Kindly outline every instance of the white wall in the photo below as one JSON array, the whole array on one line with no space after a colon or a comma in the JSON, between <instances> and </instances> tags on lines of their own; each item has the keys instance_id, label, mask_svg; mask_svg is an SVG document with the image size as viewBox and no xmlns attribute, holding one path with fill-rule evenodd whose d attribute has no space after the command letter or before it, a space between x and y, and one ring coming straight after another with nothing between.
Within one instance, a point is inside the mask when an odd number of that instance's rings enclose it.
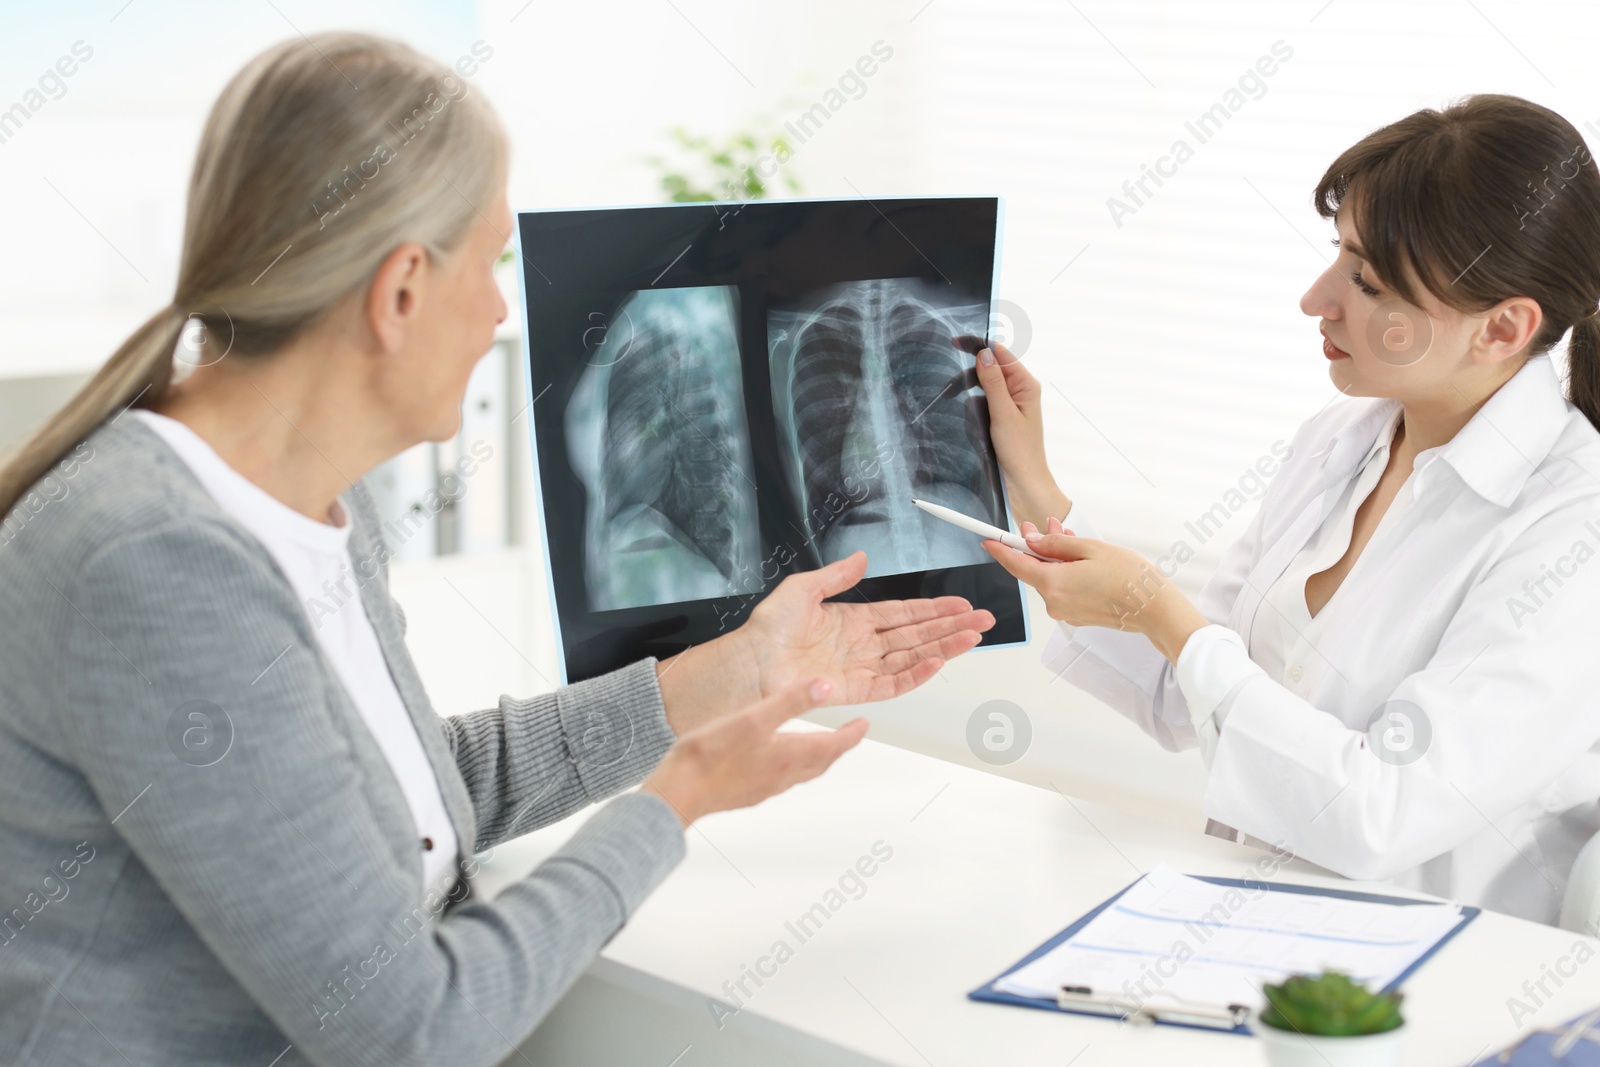
<instances>
[{"instance_id":1,"label":"white wall","mask_svg":"<svg viewBox=\"0 0 1600 1067\"><path fill-rule=\"evenodd\" d=\"M376 19L374 5L350 0L224 5L185 0L97 0L73 5L30 5L26 16L13 13L0 40L0 111L30 100L26 94L76 44L89 54L72 75L32 100L41 103L18 129L0 128L0 196L8 207L4 240L9 255L0 256L0 320L5 323L8 344L0 347L0 377L92 370L131 330L171 299L176 278L187 183L203 118L222 86L254 53L295 32L342 27L378 29L405 37L449 61L469 49L477 17L472 4L408 0L384 4Z\"/></svg>"}]
</instances>

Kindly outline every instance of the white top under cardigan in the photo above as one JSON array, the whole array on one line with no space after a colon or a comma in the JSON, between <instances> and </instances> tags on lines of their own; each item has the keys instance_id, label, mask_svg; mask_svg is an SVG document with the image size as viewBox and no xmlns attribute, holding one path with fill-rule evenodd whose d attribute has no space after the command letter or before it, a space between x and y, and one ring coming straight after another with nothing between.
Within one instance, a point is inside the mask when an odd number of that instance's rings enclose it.
<instances>
[{"instance_id":1,"label":"white top under cardigan","mask_svg":"<svg viewBox=\"0 0 1600 1067\"><path fill-rule=\"evenodd\" d=\"M231 468L208 444L181 422L142 408L129 411L161 436L222 509L250 530L274 559L307 610L320 644L397 778L417 827L423 874L420 899L448 892L456 876L459 842L440 793L438 781L384 659L375 632L363 606L348 549L350 527L339 504L335 503L337 526L318 522L292 509Z\"/></svg>"},{"instance_id":2,"label":"white top under cardigan","mask_svg":"<svg viewBox=\"0 0 1600 1067\"><path fill-rule=\"evenodd\" d=\"M1401 407L1397 399L1338 398L1297 430L1291 451L1243 536L1226 551L1196 605L1212 623L1190 636L1174 667L1139 633L1060 625L1044 650L1047 666L1138 723L1169 750L1200 746L1210 770L1203 801L1206 816L1351 878L1379 880L1544 922L1555 922L1573 857L1600 825L1600 435L1564 397L1552 359L1534 356L1446 444L1424 450L1350 572L1314 620L1304 606L1304 579L1344 555L1355 510L1381 474ZM1082 536L1096 535L1077 501L1066 523Z\"/></svg>"}]
</instances>

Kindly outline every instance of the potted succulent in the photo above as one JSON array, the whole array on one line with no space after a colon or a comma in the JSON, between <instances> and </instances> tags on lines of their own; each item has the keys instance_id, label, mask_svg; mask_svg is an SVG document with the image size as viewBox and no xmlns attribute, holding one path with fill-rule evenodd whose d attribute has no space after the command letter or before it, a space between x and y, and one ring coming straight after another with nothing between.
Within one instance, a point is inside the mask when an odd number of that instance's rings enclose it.
<instances>
[{"instance_id":1,"label":"potted succulent","mask_svg":"<svg viewBox=\"0 0 1600 1067\"><path fill-rule=\"evenodd\" d=\"M1269 1063L1276 1067L1390 1067L1399 1063L1404 1021L1400 1012L1402 994L1389 992L1374 993L1341 972L1326 971L1319 975L1292 975L1280 984L1264 984L1265 1004L1257 1013L1253 1030L1263 1042Z\"/></svg>"}]
</instances>

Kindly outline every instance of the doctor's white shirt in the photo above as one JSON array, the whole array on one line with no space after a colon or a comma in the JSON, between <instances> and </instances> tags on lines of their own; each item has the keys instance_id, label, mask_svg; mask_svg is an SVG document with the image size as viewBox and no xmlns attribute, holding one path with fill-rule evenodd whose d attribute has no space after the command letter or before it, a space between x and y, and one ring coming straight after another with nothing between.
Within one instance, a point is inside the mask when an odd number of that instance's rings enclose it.
<instances>
[{"instance_id":1,"label":"doctor's white shirt","mask_svg":"<svg viewBox=\"0 0 1600 1067\"><path fill-rule=\"evenodd\" d=\"M1189 637L1174 668L1140 633L1060 624L1045 649L1045 663L1060 676L1131 718L1170 750L1199 746L1210 769L1202 805L1209 818L1350 878L1378 880L1543 922L1556 922L1574 855L1600 826L1600 434L1565 397L1549 354L1533 357L1444 445L1424 450L1345 579L1316 617L1305 606L1304 580L1341 559L1349 545L1354 515L1381 475L1401 412L1399 400L1341 397L1302 425L1245 534L1227 550L1196 605L1211 623ZM1081 536L1098 536L1076 500L1065 522Z\"/></svg>"}]
</instances>

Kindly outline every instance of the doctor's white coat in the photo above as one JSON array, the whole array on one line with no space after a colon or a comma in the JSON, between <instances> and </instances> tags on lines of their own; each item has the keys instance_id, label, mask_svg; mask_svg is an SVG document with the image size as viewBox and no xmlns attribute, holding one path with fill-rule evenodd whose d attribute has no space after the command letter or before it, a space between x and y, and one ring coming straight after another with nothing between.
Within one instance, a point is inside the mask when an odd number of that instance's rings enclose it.
<instances>
[{"instance_id":1,"label":"doctor's white coat","mask_svg":"<svg viewBox=\"0 0 1600 1067\"><path fill-rule=\"evenodd\" d=\"M1450 442L1417 455L1410 477L1319 621L1315 642L1293 637L1270 658L1285 665L1281 677L1270 676L1248 653L1265 595L1329 515L1400 401L1341 397L1303 425L1245 534L1227 550L1197 605L1212 624L1191 635L1174 667L1140 633L1059 625L1044 656L1052 671L1134 720L1169 750L1199 746L1210 768L1203 806L1208 817L1350 878L1379 880L1544 922L1555 922L1573 857L1600 824L1600 434L1564 396L1550 355L1534 357L1494 394ZM1097 536L1076 501L1065 523L1082 536Z\"/></svg>"}]
</instances>

